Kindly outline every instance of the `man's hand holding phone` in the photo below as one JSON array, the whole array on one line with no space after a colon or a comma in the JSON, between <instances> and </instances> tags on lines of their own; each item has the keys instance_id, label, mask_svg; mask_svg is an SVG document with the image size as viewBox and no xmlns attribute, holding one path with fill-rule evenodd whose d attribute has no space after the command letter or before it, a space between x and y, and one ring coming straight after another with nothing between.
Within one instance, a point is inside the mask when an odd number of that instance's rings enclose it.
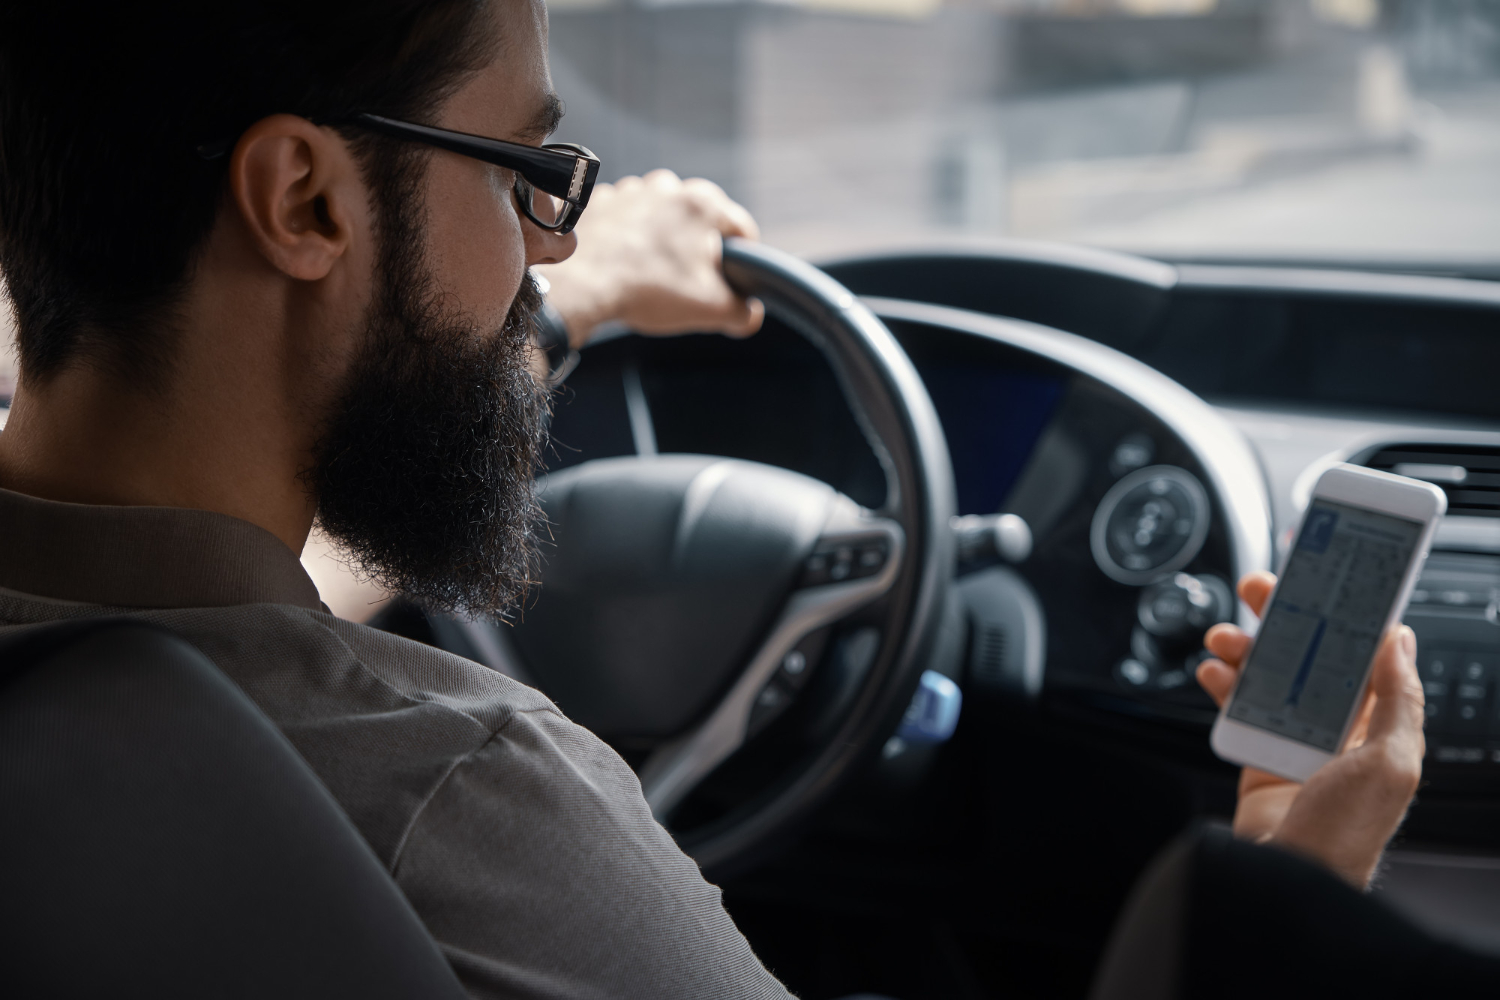
<instances>
[{"instance_id":1,"label":"man's hand holding phone","mask_svg":"<svg viewBox=\"0 0 1500 1000\"><path fill-rule=\"evenodd\" d=\"M1425 745L1423 733L1424 697L1415 664L1415 635L1402 624L1388 631L1374 661L1368 690L1344 752L1332 758L1302 785L1251 767L1243 768L1234 823L1235 835L1251 841L1274 844L1319 861L1359 888L1368 886L1387 842L1400 824L1420 781ZM1251 644L1251 638L1234 625L1219 624L1208 631L1204 644L1216 658L1205 661L1198 669L1198 681L1221 706L1230 695ZM1262 614L1277 580L1271 573L1250 573L1239 582L1239 595L1257 615Z\"/></svg>"}]
</instances>

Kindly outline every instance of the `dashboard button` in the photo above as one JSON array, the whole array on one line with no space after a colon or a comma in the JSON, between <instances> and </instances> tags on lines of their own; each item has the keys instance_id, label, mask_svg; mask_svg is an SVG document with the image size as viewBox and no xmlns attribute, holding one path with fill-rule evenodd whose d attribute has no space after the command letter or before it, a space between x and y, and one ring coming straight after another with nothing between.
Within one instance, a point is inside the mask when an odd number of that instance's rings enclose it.
<instances>
[{"instance_id":1,"label":"dashboard button","mask_svg":"<svg viewBox=\"0 0 1500 1000\"><path fill-rule=\"evenodd\" d=\"M1208 626L1231 619L1234 608L1234 597L1227 583L1215 577L1177 573L1142 590L1138 603L1138 620L1142 628L1154 635L1167 639L1190 640L1197 646Z\"/></svg>"},{"instance_id":2,"label":"dashboard button","mask_svg":"<svg viewBox=\"0 0 1500 1000\"><path fill-rule=\"evenodd\" d=\"M1155 671L1147 664L1135 658L1126 658L1118 663L1114 671L1117 680L1128 688L1137 689L1145 687L1153 678Z\"/></svg>"},{"instance_id":3,"label":"dashboard button","mask_svg":"<svg viewBox=\"0 0 1500 1000\"><path fill-rule=\"evenodd\" d=\"M1110 471L1116 475L1122 475L1147 465L1153 458L1155 453L1155 444L1148 435L1136 432L1128 435L1119 441L1112 452L1109 464Z\"/></svg>"},{"instance_id":4,"label":"dashboard button","mask_svg":"<svg viewBox=\"0 0 1500 1000\"><path fill-rule=\"evenodd\" d=\"M1452 683L1456 671L1459 654L1453 651L1439 648L1419 655L1418 672L1423 684L1425 700L1426 730L1431 733L1449 731L1449 709Z\"/></svg>"},{"instance_id":5,"label":"dashboard button","mask_svg":"<svg viewBox=\"0 0 1500 1000\"><path fill-rule=\"evenodd\" d=\"M1450 685L1449 696L1451 701L1450 716L1453 731L1461 733L1483 733L1488 729L1488 712L1491 690L1494 686L1495 664L1494 658L1486 654L1464 653L1458 656L1456 674Z\"/></svg>"},{"instance_id":6,"label":"dashboard button","mask_svg":"<svg viewBox=\"0 0 1500 1000\"><path fill-rule=\"evenodd\" d=\"M1485 751L1482 747L1472 746L1457 746L1439 745L1432 754L1439 763L1464 763L1468 764L1481 763L1485 760Z\"/></svg>"}]
</instances>

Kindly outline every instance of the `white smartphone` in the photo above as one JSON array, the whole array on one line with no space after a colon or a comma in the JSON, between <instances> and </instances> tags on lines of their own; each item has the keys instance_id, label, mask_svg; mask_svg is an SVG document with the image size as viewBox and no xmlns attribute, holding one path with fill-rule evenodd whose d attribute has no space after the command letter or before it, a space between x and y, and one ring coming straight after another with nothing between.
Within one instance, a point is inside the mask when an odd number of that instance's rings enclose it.
<instances>
[{"instance_id":1,"label":"white smartphone","mask_svg":"<svg viewBox=\"0 0 1500 1000\"><path fill-rule=\"evenodd\" d=\"M1400 620L1446 505L1446 494L1429 483L1342 463L1320 476L1232 695L1220 711L1211 734L1211 746L1221 758L1301 782L1343 749L1367 684L1376 651L1386 631Z\"/></svg>"}]
</instances>

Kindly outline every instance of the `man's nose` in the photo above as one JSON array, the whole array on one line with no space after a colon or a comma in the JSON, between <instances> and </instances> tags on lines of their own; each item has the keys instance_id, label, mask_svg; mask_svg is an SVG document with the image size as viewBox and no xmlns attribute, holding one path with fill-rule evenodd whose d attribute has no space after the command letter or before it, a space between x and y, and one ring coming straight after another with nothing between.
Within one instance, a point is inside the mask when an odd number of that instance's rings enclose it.
<instances>
[{"instance_id":1,"label":"man's nose","mask_svg":"<svg viewBox=\"0 0 1500 1000\"><path fill-rule=\"evenodd\" d=\"M565 260L573 254L577 246L577 234L573 232L562 235L544 229L523 218L528 266L558 263Z\"/></svg>"}]
</instances>

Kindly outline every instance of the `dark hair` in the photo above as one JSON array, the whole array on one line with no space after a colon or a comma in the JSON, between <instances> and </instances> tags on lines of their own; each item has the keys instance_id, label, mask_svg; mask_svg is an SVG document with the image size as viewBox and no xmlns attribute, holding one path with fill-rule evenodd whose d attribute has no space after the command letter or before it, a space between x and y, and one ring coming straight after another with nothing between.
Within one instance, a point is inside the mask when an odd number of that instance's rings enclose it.
<instances>
[{"instance_id":1,"label":"dark hair","mask_svg":"<svg viewBox=\"0 0 1500 1000\"><path fill-rule=\"evenodd\" d=\"M80 359L149 383L170 365L172 314L223 200L227 156L205 161L197 147L234 138L259 118L282 112L328 122L361 110L422 122L490 55L493 29L482 0L234 0L121 3L15 0L0 13L0 263L16 313L21 371L25 380L45 380L63 366ZM387 141L350 132L366 170Z\"/></svg>"}]
</instances>

